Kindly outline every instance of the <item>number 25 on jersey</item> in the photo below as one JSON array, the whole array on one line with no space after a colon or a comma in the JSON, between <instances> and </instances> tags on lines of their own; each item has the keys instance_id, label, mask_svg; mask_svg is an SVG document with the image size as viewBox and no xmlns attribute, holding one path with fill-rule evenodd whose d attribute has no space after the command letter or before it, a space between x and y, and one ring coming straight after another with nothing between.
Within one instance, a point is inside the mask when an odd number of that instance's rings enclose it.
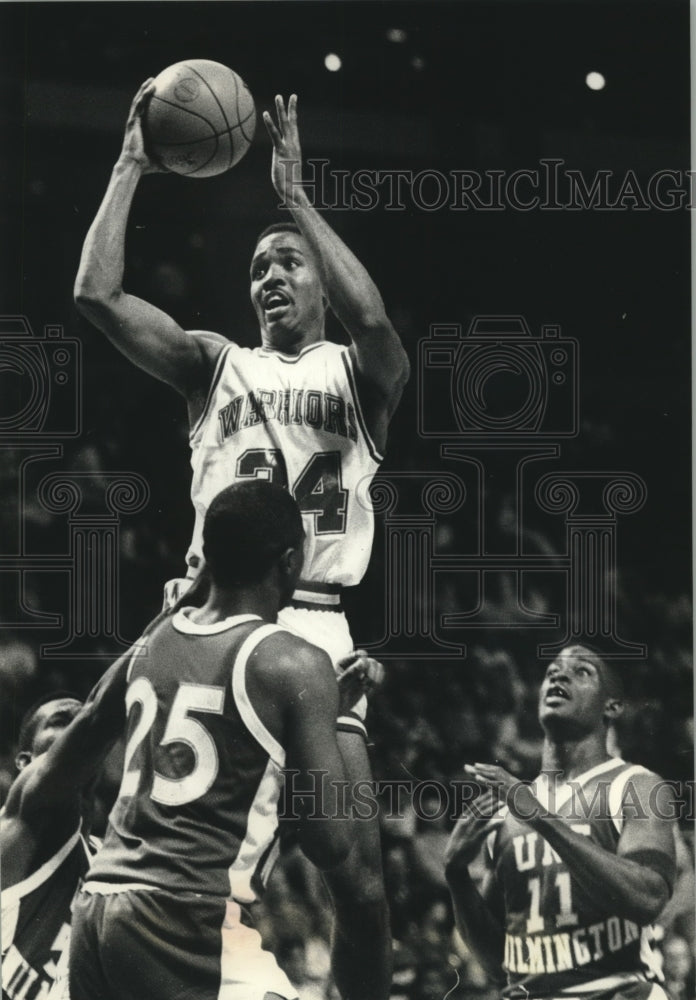
<instances>
[{"instance_id":1,"label":"number 25 on jersey","mask_svg":"<svg viewBox=\"0 0 696 1000\"><path fill-rule=\"evenodd\" d=\"M154 801L167 806L182 806L200 797L210 789L217 775L218 757L213 739L201 721L190 715L191 711L221 715L223 711L225 693L223 687L189 683L181 683L169 712L160 748L177 742L189 745L194 757L193 769L183 777L171 778L154 771L150 796ZM126 696L126 709L129 714L135 704L140 705L140 717L127 742L124 763L124 771L119 798L133 796L138 792L142 776L142 767L131 767L137 760L140 747L154 724L158 709L157 695L151 682L146 677L139 677L129 686Z\"/></svg>"}]
</instances>

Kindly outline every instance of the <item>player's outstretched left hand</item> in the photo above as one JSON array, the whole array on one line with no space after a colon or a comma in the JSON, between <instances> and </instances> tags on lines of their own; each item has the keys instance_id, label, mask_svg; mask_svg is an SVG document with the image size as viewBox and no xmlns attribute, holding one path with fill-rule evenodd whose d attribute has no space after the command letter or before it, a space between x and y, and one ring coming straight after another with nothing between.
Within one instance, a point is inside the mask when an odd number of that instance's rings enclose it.
<instances>
[{"instance_id":1,"label":"player's outstretched left hand","mask_svg":"<svg viewBox=\"0 0 696 1000\"><path fill-rule=\"evenodd\" d=\"M384 667L380 662L369 656L365 650L360 649L354 651L348 656L338 661L337 665L340 671L338 678L340 701L339 714L343 714L353 707L363 694L368 694L377 687L381 685L384 679Z\"/></svg>"},{"instance_id":2,"label":"player's outstretched left hand","mask_svg":"<svg viewBox=\"0 0 696 1000\"><path fill-rule=\"evenodd\" d=\"M498 765L476 763L472 765L465 765L465 769L471 777L481 784L497 792L501 800L515 817L523 821L529 821L537 817L541 810L541 804L535 796L529 784L513 776L504 768Z\"/></svg>"},{"instance_id":3,"label":"player's outstretched left hand","mask_svg":"<svg viewBox=\"0 0 696 1000\"><path fill-rule=\"evenodd\" d=\"M275 101L277 125L268 111L263 111L263 119L273 144L272 170L271 174L274 187L284 205L296 205L302 190L301 168L302 158L297 121L297 95L293 94L288 101L287 110L282 96L277 94Z\"/></svg>"}]
</instances>

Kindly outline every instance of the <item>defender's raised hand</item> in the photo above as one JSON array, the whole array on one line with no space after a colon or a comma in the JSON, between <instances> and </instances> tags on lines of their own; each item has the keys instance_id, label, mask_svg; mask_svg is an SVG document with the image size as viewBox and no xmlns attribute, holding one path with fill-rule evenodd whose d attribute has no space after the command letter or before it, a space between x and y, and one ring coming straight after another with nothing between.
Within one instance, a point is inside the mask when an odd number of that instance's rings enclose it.
<instances>
[{"instance_id":1,"label":"defender's raised hand","mask_svg":"<svg viewBox=\"0 0 696 1000\"><path fill-rule=\"evenodd\" d=\"M138 165L143 174L159 172L166 172L163 168L153 161L146 152L142 123L142 116L145 111L154 91L154 78L150 78L141 85L132 102L126 124L123 144L120 159L133 161Z\"/></svg>"},{"instance_id":2,"label":"defender's raised hand","mask_svg":"<svg viewBox=\"0 0 696 1000\"><path fill-rule=\"evenodd\" d=\"M517 818L523 821L529 821L537 817L541 810L541 806L528 783L524 782L510 774L506 769L498 765L477 763L473 765L465 765L465 770L478 782L497 792L502 802L507 805L511 813Z\"/></svg>"},{"instance_id":3,"label":"defender's raised hand","mask_svg":"<svg viewBox=\"0 0 696 1000\"><path fill-rule=\"evenodd\" d=\"M446 848L446 872L451 875L468 866L475 860L485 840L502 822L502 817L497 815L500 805L497 793L489 789L472 802L465 804L465 810L453 829Z\"/></svg>"},{"instance_id":4,"label":"defender's raised hand","mask_svg":"<svg viewBox=\"0 0 696 1000\"><path fill-rule=\"evenodd\" d=\"M271 174L274 188L285 205L296 205L302 192L301 164L302 158L297 121L297 95L293 94L288 101L287 110L282 96L277 94L275 101L277 124L273 121L272 115L265 110L263 114L263 119L273 144L272 170Z\"/></svg>"}]
</instances>

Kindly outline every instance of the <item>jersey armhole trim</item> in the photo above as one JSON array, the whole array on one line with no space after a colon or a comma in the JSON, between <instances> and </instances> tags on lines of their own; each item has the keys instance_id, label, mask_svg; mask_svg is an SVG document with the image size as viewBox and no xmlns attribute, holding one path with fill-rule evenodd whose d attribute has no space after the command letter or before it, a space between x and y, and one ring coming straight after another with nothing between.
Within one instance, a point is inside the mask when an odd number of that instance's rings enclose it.
<instances>
[{"instance_id":1,"label":"jersey armhole trim","mask_svg":"<svg viewBox=\"0 0 696 1000\"><path fill-rule=\"evenodd\" d=\"M495 859L495 848L499 830L495 829L488 834L486 838L486 853L489 866Z\"/></svg>"},{"instance_id":2,"label":"jersey armhole trim","mask_svg":"<svg viewBox=\"0 0 696 1000\"><path fill-rule=\"evenodd\" d=\"M19 882L2 891L2 907L10 906L32 892L50 878L70 854L81 838L81 831L79 827L75 832L58 851L35 871Z\"/></svg>"},{"instance_id":3,"label":"jersey armhole trim","mask_svg":"<svg viewBox=\"0 0 696 1000\"><path fill-rule=\"evenodd\" d=\"M365 439L370 455L377 464L382 464L383 457L378 451L368 431L360 403L353 367L352 359L349 353L349 349L345 348L341 356L346 372L351 393L355 407L359 425Z\"/></svg>"},{"instance_id":4,"label":"jersey armhole trim","mask_svg":"<svg viewBox=\"0 0 696 1000\"><path fill-rule=\"evenodd\" d=\"M189 435L189 442L192 442L195 435L208 415L214 395L221 377L225 361L230 350L236 345L230 342L227 346L223 347L217 360L202 412L194 425L191 429Z\"/></svg>"},{"instance_id":5,"label":"jersey armhole trim","mask_svg":"<svg viewBox=\"0 0 696 1000\"><path fill-rule=\"evenodd\" d=\"M285 766L285 749L268 730L257 714L248 695L246 684L246 668L250 656L263 640L273 634L286 631L281 626L274 624L265 624L254 630L243 642L236 656L232 670L231 687L236 706L244 723L249 731L268 754L275 765L282 770Z\"/></svg>"},{"instance_id":6,"label":"jersey armhole trim","mask_svg":"<svg viewBox=\"0 0 696 1000\"><path fill-rule=\"evenodd\" d=\"M487 836L485 842L485 851L489 864L495 861L495 849L498 837L501 829L502 823L509 813L508 806L501 806L496 812L492 818L499 818L502 822L492 830Z\"/></svg>"},{"instance_id":7,"label":"jersey armhole trim","mask_svg":"<svg viewBox=\"0 0 696 1000\"><path fill-rule=\"evenodd\" d=\"M638 774L647 774L651 773L641 765L633 765L615 777L610 786L609 795L609 814L616 830L619 835L622 833L624 818L622 812L623 804L623 800L627 785L631 778Z\"/></svg>"},{"instance_id":8,"label":"jersey armhole trim","mask_svg":"<svg viewBox=\"0 0 696 1000\"><path fill-rule=\"evenodd\" d=\"M134 649L130 658L126 672L126 684L130 683L132 673L136 660L139 656L144 654L147 644L145 641L143 641L142 645L136 644L136 648ZM140 639L145 640L146 636L145 632Z\"/></svg>"}]
</instances>

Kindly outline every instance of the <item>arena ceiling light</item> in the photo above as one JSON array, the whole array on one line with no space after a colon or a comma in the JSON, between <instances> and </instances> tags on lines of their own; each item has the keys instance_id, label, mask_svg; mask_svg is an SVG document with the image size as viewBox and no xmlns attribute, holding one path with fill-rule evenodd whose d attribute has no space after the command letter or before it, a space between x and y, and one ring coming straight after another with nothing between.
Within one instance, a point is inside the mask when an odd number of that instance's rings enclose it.
<instances>
[{"instance_id":1,"label":"arena ceiling light","mask_svg":"<svg viewBox=\"0 0 696 1000\"><path fill-rule=\"evenodd\" d=\"M597 91L604 89L606 83L606 79L602 73L595 71L591 71L586 76L585 81L588 88Z\"/></svg>"}]
</instances>

